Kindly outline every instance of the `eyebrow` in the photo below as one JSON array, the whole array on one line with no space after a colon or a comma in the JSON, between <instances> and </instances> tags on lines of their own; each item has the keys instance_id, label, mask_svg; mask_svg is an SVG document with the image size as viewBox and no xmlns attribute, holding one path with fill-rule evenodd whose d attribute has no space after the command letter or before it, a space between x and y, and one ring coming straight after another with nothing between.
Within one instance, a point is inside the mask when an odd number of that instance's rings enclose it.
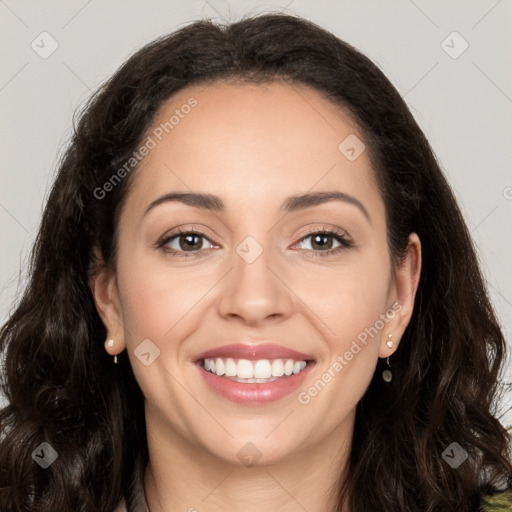
<instances>
[{"instance_id":1,"label":"eyebrow","mask_svg":"<svg viewBox=\"0 0 512 512\"><path fill-rule=\"evenodd\" d=\"M288 213L299 211L331 201L340 201L355 206L363 213L367 220L371 223L371 219L367 210L361 202L356 198L348 194L337 191L331 191L327 192L317 192L291 196L284 201L280 208L281 211ZM181 192L173 192L164 195L153 201L146 209L143 216L158 205L168 202L176 201L194 207L216 212L221 212L225 210L225 205L221 198L215 195L203 193Z\"/></svg>"}]
</instances>

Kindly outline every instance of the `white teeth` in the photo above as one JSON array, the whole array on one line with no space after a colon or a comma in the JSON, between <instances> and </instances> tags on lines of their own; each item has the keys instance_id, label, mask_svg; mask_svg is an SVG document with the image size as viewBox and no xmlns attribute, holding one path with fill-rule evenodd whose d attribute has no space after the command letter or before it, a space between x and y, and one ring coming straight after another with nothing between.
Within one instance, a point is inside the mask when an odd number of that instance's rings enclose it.
<instances>
[{"instance_id":1,"label":"white teeth","mask_svg":"<svg viewBox=\"0 0 512 512\"><path fill-rule=\"evenodd\" d=\"M284 365L282 361L283 360L277 359L272 362L271 371L272 376L279 377L283 376L284 374Z\"/></svg>"},{"instance_id":2,"label":"white teeth","mask_svg":"<svg viewBox=\"0 0 512 512\"><path fill-rule=\"evenodd\" d=\"M215 373L219 376L220 376L224 375L225 371L225 366L223 361L221 358L217 358L215 362L216 368Z\"/></svg>"},{"instance_id":3,"label":"white teeth","mask_svg":"<svg viewBox=\"0 0 512 512\"><path fill-rule=\"evenodd\" d=\"M225 375L228 376L236 376L237 374L237 366L232 358L228 358L226 361L225 366Z\"/></svg>"},{"instance_id":4,"label":"white teeth","mask_svg":"<svg viewBox=\"0 0 512 512\"><path fill-rule=\"evenodd\" d=\"M258 360L255 365L254 368L254 376L255 378L259 378L266 379L271 377L272 375L270 362L267 360Z\"/></svg>"},{"instance_id":5,"label":"white teeth","mask_svg":"<svg viewBox=\"0 0 512 512\"><path fill-rule=\"evenodd\" d=\"M261 378L241 379L237 377L234 377L231 379L241 383L264 383L271 382L278 379L277 377L273 377L268 379Z\"/></svg>"},{"instance_id":6,"label":"white teeth","mask_svg":"<svg viewBox=\"0 0 512 512\"><path fill-rule=\"evenodd\" d=\"M304 369L307 365L306 361L296 361L292 359L276 359L272 360L264 359L254 361L245 359L221 358L220 357L213 359L205 359L203 364L205 370L220 376L229 377L239 382L250 383L257 383L270 382L284 376L290 376L298 373Z\"/></svg>"},{"instance_id":7,"label":"white teeth","mask_svg":"<svg viewBox=\"0 0 512 512\"><path fill-rule=\"evenodd\" d=\"M254 377L254 373L252 363L248 360L244 359L240 359L238 362L237 369L237 375L236 375L238 378L251 379Z\"/></svg>"},{"instance_id":8,"label":"white teeth","mask_svg":"<svg viewBox=\"0 0 512 512\"><path fill-rule=\"evenodd\" d=\"M305 368L306 364L304 361L296 361L293 368L293 373L296 374L300 372L301 370Z\"/></svg>"}]
</instances>

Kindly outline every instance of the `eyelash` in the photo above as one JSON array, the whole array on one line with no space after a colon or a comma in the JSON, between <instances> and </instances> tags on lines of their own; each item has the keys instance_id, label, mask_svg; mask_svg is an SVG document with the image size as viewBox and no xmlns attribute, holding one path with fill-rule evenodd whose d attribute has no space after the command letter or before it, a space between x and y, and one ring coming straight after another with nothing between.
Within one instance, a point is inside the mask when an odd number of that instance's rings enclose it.
<instances>
[{"instance_id":1,"label":"eyelash","mask_svg":"<svg viewBox=\"0 0 512 512\"><path fill-rule=\"evenodd\" d=\"M323 235L330 236L337 240L341 244L338 248L331 249L324 251L306 250L311 252L314 257L323 257L335 254L345 249L349 248L353 246L353 242L348 238L346 234L333 228L323 228L321 229L313 229L301 234L299 241L300 242L312 236L317 235Z\"/></svg>"},{"instance_id":2,"label":"eyelash","mask_svg":"<svg viewBox=\"0 0 512 512\"><path fill-rule=\"evenodd\" d=\"M315 229L302 234L301 237L297 243L301 242L306 239L314 235L323 235L330 236L336 239L341 245L336 248L323 251L306 250L313 253L314 257L320 256L321 257L332 255L353 246L352 242L346 235L346 234L335 229ZM197 235L209 240L209 238L203 233L192 228L186 229L179 229L174 233L168 236L165 236L157 242L156 247L163 250L167 254L180 257L203 256L206 250L184 251L178 251L171 249L165 247L168 243L177 237L186 234L192 234Z\"/></svg>"}]
</instances>

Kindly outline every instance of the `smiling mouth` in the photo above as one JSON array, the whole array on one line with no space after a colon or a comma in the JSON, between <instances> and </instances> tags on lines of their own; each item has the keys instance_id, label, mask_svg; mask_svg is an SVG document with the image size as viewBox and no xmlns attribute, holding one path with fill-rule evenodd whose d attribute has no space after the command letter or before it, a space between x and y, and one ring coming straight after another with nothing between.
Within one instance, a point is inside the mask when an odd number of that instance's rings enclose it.
<instances>
[{"instance_id":1,"label":"smiling mouth","mask_svg":"<svg viewBox=\"0 0 512 512\"><path fill-rule=\"evenodd\" d=\"M219 377L242 383L267 383L286 378L298 374L304 370L308 364L312 364L313 360L300 360L288 358L264 359L253 360L219 357L214 358L206 358L198 362L200 366L206 371Z\"/></svg>"}]
</instances>

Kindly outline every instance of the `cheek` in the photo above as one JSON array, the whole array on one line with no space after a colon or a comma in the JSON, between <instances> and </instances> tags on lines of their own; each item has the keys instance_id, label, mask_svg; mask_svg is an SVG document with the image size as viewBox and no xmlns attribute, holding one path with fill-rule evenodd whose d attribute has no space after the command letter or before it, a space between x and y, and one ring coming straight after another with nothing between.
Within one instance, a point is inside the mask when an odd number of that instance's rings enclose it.
<instances>
[{"instance_id":1,"label":"cheek","mask_svg":"<svg viewBox=\"0 0 512 512\"><path fill-rule=\"evenodd\" d=\"M156 265L152 259L142 254L137 257L129 258L124 258L120 255L118 266L118 281L121 297L127 345L134 345L146 338L154 340L160 346L174 328L188 313L192 312L205 292L205 288L211 280L192 269L187 272L177 269L172 269L162 265Z\"/></svg>"},{"instance_id":2,"label":"cheek","mask_svg":"<svg viewBox=\"0 0 512 512\"><path fill-rule=\"evenodd\" d=\"M382 262L372 266L360 265L348 266L328 279L318 279L314 288L311 284L308 290L311 307L322 321L315 323L321 331L326 344L326 350L318 368L316 378L309 387L301 389L297 399L308 413L315 417L325 418L324 428L333 429L340 425L355 407L365 392L372 379L378 357L379 342L381 333L386 324L381 320L388 307L387 300L390 282L389 268Z\"/></svg>"},{"instance_id":3,"label":"cheek","mask_svg":"<svg viewBox=\"0 0 512 512\"><path fill-rule=\"evenodd\" d=\"M331 269L300 276L301 285L297 282L296 289L301 289L300 295L307 298L306 303L317 316L321 319L325 336L340 350L348 343L366 329L373 326L390 305L387 301L390 284L390 270L385 261L375 261L370 264L361 261L335 270Z\"/></svg>"}]
</instances>

